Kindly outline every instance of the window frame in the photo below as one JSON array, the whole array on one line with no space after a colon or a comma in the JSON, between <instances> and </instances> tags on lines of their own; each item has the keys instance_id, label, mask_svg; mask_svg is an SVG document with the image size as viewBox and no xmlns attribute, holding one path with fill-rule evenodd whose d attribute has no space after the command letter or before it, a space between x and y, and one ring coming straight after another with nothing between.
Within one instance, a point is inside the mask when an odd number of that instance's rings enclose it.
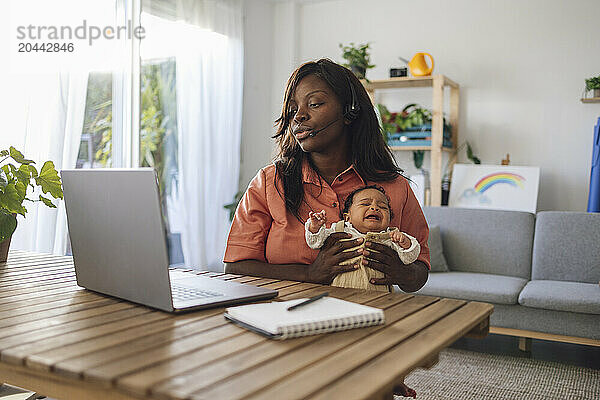
<instances>
[{"instance_id":1,"label":"window frame","mask_svg":"<svg viewBox=\"0 0 600 400\"><path fill-rule=\"evenodd\" d=\"M140 40L133 34L131 39L122 40L120 52L121 57L124 61L119 71L113 71L112 102L112 133L112 168L139 168L140 136L140 77L141 71ZM132 28L140 25L141 13L141 0L116 0L116 25L127 25L130 19Z\"/></svg>"}]
</instances>

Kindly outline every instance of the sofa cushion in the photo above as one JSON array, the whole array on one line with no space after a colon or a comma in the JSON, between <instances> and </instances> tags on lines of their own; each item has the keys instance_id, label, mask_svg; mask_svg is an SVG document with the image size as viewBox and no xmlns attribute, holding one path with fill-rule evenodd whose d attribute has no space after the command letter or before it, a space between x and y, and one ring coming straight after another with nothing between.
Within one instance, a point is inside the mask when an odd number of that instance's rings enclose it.
<instances>
[{"instance_id":1,"label":"sofa cushion","mask_svg":"<svg viewBox=\"0 0 600 400\"><path fill-rule=\"evenodd\" d=\"M518 329L562 335L600 340L600 314L587 314L526 307L521 305L509 305L495 304L493 313L490 317L490 326Z\"/></svg>"},{"instance_id":2,"label":"sofa cushion","mask_svg":"<svg viewBox=\"0 0 600 400\"><path fill-rule=\"evenodd\" d=\"M430 253L431 272L447 272L449 271L446 260L444 256L441 235L439 226L435 225L429 227L429 232L428 245Z\"/></svg>"},{"instance_id":3,"label":"sofa cushion","mask_svg":"<svg viewBox=\"0 0 600 400\"><path fill-rule=\"evenodd\" d=\"M537 217L535 229L534 250L532 264L532 280L549 280L594 283L598 284L600 276L600 213L568 212L539 212Z\"/></svg>"},{"instance_id":4,"label":"sofa cushion","mask_svg":"<svg viewBox=\"0 0 600 400\"><path fill-rule=\"evenodd\" d=\"M429 225L438 225L441 231L444 253L450 271L473 272L478 272L529 279L531 275L531 256L533 244L534 215L526 212L442 207L424 207L424 212Z\"/></svg>"},{"instance_id":5,"label":"sofa cushion","mask_svg":"<svg viewBox=\"0 0 600 400\"><path fill-rule=\"evenodd\" d=\"M560 281L542 280L529 281L519 296L519 304L528 307L589 314L600 314L600 287L598 284Z\"/></svg>"},{"instance_id":6,"label":"sofa cushion","mask_svg":"<svg viewBox=\"0 0 600 400\"><path fill-rule=\"evenodd\" d=\"M428 282L416 294L429 295L495 303L500 304L517 304L519 293L527 283L527 279L498 275L478 273L454 272L435 272L429 274Z\"/></svg>"}]
</instances>

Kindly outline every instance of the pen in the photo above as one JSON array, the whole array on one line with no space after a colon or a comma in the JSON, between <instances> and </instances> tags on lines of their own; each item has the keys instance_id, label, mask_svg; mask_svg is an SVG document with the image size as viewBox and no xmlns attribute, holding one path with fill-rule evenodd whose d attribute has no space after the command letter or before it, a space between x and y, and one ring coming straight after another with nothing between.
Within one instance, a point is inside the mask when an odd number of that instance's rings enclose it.
<instances>
[{"instance_id":1,"label":"pen","mask_svg":"<svg viewBox=\"0 0 600 400\"><path fill-rule=\"evenodd\" d=\"M304 301L294 305L287 308L287 311L291 311L298 308L318 300L326 296L328 296L328 292L324 292L324 293L318 295L310 298Z\"/></svg>"}]
</instances>

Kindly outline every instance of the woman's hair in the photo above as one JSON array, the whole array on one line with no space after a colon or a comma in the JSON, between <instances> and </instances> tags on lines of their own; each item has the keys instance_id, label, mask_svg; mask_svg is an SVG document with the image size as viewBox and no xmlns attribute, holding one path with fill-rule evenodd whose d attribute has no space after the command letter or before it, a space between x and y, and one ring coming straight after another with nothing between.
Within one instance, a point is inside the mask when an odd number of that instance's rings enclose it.
<instances>
[{"instance_id":1,"label":"woman's hair","mask_svg":"<svg viewBox=\"0 0 600 400\"><path fill-rule=\"evenodd\" d=\"M281 180L283 186L286 209L300 221L299 210L304 197L304 191L302 177L302 164L305 157L311 162L298 144L290 128L293 115L290 104L300 81L307 76L314 75L326 82L333 91L342 107L352 103L352 91L349 85L353 86L355 95L359 108L358 116L346 127L346 133L349 137L351 162L363 180L378 182L393 180L404 171L397 166L391 151L384 140L372 103L363 85L350 70L328 59L321 59L315 62L307 62L293 72L287 83L281 115L276 121L277 131L273 137L278 144L278 153L275 159L276 172L274 185L277 189L277 179Z\"/></svg>"},{"instance_id":2,"label":"woman's hair","mask_svg":"<svg viewBox=\"0 0 600 400\"><path fill-rule=\"evenodd\" d=\"M391 207L391 202L389 197L382 186L376 185L369 185L363 186L358 188L353 191L346 197L343 208L341 218L344 219L345 214L349 213L349 210L352 205L354 196L358 193L364 190L370 189L374 189L380 191L386 198L390 212L390 221L394 216L393 211Z\"/></svg>"}]
</instances>

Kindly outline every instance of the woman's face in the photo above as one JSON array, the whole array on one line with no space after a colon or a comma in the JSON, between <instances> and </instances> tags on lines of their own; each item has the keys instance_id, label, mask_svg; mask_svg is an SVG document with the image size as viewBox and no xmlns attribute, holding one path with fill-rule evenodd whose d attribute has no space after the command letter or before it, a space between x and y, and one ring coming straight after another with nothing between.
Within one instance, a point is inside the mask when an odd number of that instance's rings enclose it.
<instances>
[{"instance_id":1,"label":"woman's face","mask_svg":"<svg viewBox=\"0 0 600 400\"><path fill-rule=\"evenodd\" d=\"M331 146L343 146L343 132L345 123L342 113L342 107L335 94L325 81L315 75L308 75L298 83L293 98L290 103L290 110L293 116L290 125L293 136L304 152L315 152L326 151L332 148Z\"/></svg>"}]
</instances>

